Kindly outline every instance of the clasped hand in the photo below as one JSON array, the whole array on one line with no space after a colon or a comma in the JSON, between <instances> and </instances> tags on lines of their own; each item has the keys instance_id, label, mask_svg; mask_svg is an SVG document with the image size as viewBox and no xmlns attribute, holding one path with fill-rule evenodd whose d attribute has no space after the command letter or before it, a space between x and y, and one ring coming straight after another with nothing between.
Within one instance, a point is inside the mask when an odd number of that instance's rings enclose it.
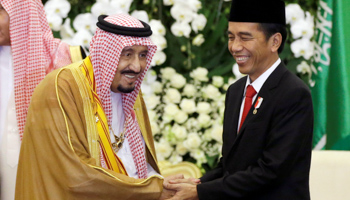
<instances>
[{"instance_id":1,"label":"clasped hand","mask_svg":"<svg viewBox=\"0 0 350 200\"><path fill-rule=\"evenodd\" d=\"M193 178L185 179L183 175L182 174L179 174L171 176L165 178L163 184L163 191L160 200L167 200L165 199L172 200L196 200L198 199L197 190L197 184L200 184L200 180L195 178Z\"/></svg>"}]
</instances>

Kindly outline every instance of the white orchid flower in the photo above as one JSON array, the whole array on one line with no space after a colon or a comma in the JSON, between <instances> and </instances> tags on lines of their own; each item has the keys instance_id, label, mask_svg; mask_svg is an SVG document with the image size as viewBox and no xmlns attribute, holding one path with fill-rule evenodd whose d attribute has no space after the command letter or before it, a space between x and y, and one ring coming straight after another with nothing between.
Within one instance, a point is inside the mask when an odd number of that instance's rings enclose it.
<instances>
[{"instance_id":1,"label":"white orchid flower","mask_svg":"<svg viewBox=\"0 0 350 200\"><path fill-rule=\"evenodd\" d=\"M158 20L157 20L154 19L150 20L149 24L153 32L153 34L158 35L160 35L165 36L166 32L166 30L164 26L161 22L162 21Z\"/></svg>"},{"instance_id":2,"label":"white orchid flower","mask_svg":"<svg viewBox=\"0 0 350 200\"><path fill-rule=\"evenodd\" d=\"M314 33L314 28L313 23L310 23L310 21L304 20L298 20L300 21L296 21L291 27L291 32L294 39L301 38L299 37L304 37L308 39L312 39L310 38L313 37Z\"/></svg>"},{"instance_id":3,"label":"white orchid flower","mask_svg":"<svg viewBox=\"0 0 350 200\"><path fill-rule=\"evenodd\" d=\"M155 55L153 57L151 64L151 66L154 66L163 64L166 60L166 54L162 51L156 51Z\"/></svg>"},{"instance_id":4,"label":"white orchid flower","mask_svg":"<svg viewBox=\"0 0 350 200\"><path fill-rule=\"evenodd\" d=\"M298 57L302 56L306 59L308 60L313 54L314 50L312 42L308 39L307 38L303 38L298 40L297 40L292 43L291 45L291 49L294 55L294 56L298 58Z\"/></svg>"},{"instance_id":5,"label":"white orchid flower","mask_svg":"<svg viewBox=\"0 0 350 200\"><path fill-rule=\"evenodd\" d=\"M73 22L73 26L77 31L84 30L94 32L95 25L97 21L97 18L95 17L90 13L83 13L85 14L81 14L77 15Z\"/></svg>"},{"instance_id":6,"label":"white orchid flower","mask_svg":"<svg viewBox=\"0 0 350 200\"><path fill-rule=\"evenodd\" d=\"M51 29L55 31L60 31L63 20L60 16L54 13L51 13L46 15L47 19L48 22Z\"/></svg>"},{"instance_id":7,"label":"white orchid flower","mask_svg":"<svg viewBox=\"0 0 350 200\"><path fill-rule=\"evenodd\" d=\"M92 34L88 31L85 29L81 29L80 31L79 29L72 39L73 45L81 45L87 48L89 48L89 45L92 38Z\"/></svg>"},{"instance_id":8,"label":"white orchid flower","mask_svg":"<svg viewBox=\"0 0 350 200\"><path fill-rule=\"evenodd\" d=\"M178 22L183 22L188 23L192 21L193 19L194 12L187 6L186 6L183 4L174 4L174 5L170 10L171 16Z\"/></svg>"},{"instance_id":9,"label":"white orchid flower","mask_svg":"<svg viewBox=\"0 0 350 200\"><path fill-rule=\"evenodd\" d=\"M183 37L189 38L189 36L191 32L191 28L189 24L185 22L175 22L171 27L171 31L175 36L180 37L185 36Z\"/></svg>"},{"instance_id":10,"label":"white orchid flower","mask_svg":"<svg viewBox=\"0 0 350 200\"><path fill-rule=\"evenodd\" d=\"M96 17L100 16L101 15L109 15L110 13L110 4L107 0L107 2L96 2L91 8L91 13Z\"/></svg>"},{"instance_id":11,"label":"white orchid flower","mask_svg":"<svg viewBox=\"0 0 350 200\"><path fill-rule=\"evenodd\" d=\"M64 23L61 27L60 31L60 35L62 39L72 38L74 36L74 32L72 28L70 23L71 21L71 19L69 18L67 18Z\"/></svg>"},{"instance_id":12,"label":"white orchid flower","mask_svg":"<svg viewBox=\"0 0 350 200\"><path fill-rule=\"evenodd\" d=\"M286 15L286 20L287 24L293 24L297 21L303 19L305 15L303 10L301 8L299 4L293 3L295 4L288 4L285 9Z\"/></svg>"},{"instance_id":13,"label":"white orchid flower","mask_svg":"<svg viewBox=\"0 0 350 200\"><path fill-rule=\"evenodd\" d=\"M154 44L157 45L157 50L161 51L167 47L167 42L164 36L155 34L153 35L150 36L150 37Z\"/></svg>"},{"instance_id":14,"label":"white orchid flower","mask_svg":"<svg viewBox=\"0 0 350 200\"><path fill-rule=\"evenodd\" d=\"M136 17L135 18L147 23L149 23L149 18L147 12L143 10L134 10L131 14L132 17Z\"/></svg>"},{"instance_id":15,"label":"white orchid flower","mask_svg":"<svg viewBox=\"0 0 350 200\"><path fill-rule=\"evenodd\" d=\"M297 67L297 72L303 74L311 74L311 68L306 61L302 61Z\"/></svg>"},{"instance_id":16,"label":"white orchid flower","mask_svg":"<svg viewBox=\"0 0 350 200\"><path fill-rule=\"evenodd\" d=\"M197 33L199 31L203 30L206 25L207 21L206 17L202 14L198 14L200 15L195 15L194 19L191 24L192 26L193 31Z\"/></svg>"},{"instance_id":17,"label":"white orchid flower","mask_svg":"<svg viewBox=\"0 0 350 200\"><path fill-rule=\"evenodd\" d=\"M202 8L202 4L201 1L197 0L186 0L187 4L187 6L189 6L192 10L194 12L198 12L198 10Z\"/></svg>"},{"instance_id":18,"label":"white orchid flower","mask_svg":"<svg viewBox=\"0 0 350 200\"><path fill-rule=\"evenodd\" d=\"M195 46L201 46L205 40L203 34L199 34L193 39L192 44Z\"/></svg>"},{"instance_id":19,"label":"white orchid flower","mask_svg":"<svg viewBox=\"0 0 350 200\"><path fill-rule=\"evenodd\" d=\"M44 9L47 15L55 14L61 17L62 18L66 18L71 8L71 7L70 3L66 0L50 0L46 2L44 6Z\"/></svg>"},{"instance_id":20,"label":"white orchid flower","mask_svg":"<svg viewBox=\"0 0 350 200\"><path fill-rule=\"evenodd\" d=\"M111 0L111 7L118 10L122 11L124 13L128 13L130 9L131 3L134 1L132 0ZM118 11L117 12L118 14Z\"/></svg>"}]
</instances>

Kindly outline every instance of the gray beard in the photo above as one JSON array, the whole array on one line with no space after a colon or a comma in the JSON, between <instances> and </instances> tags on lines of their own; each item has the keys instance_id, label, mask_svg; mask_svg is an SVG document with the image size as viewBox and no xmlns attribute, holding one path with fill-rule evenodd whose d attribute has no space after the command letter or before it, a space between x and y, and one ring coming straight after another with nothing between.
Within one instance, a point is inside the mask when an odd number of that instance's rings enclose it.
<instances>
[{"instance_id":1,"label":"gray beard","mask_svg":"<svg viewBox=\"0 0 350 200\"><path fill-rule=\"evenodd\" d=\"M124 93L132 93L130 92L134 91L135 87L131 87L127 88L120 85L117 87L117 88L119 92Z\"/></svg>"}]
</instances>

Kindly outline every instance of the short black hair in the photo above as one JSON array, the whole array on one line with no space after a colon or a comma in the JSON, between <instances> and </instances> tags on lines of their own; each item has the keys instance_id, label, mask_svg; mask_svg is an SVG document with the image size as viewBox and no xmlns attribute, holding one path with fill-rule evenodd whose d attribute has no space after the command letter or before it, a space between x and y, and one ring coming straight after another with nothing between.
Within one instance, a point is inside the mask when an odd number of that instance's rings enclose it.
<instances>
[{"instance_id":1,"label":"short black hair","mask_svg":"<svg viewBox=\"0 0 350 200\"><path fill-rule=\"evenodd\" d=\"M284 46L287 36L287 30L285 25L274 23L259 23L259 24L258 28L263 32L266 38L267 41L272 35L276 33L280 33L282 36L282 40L281 45L278 50L279 55L283 50Z\"/></svg>"}]
</instances>

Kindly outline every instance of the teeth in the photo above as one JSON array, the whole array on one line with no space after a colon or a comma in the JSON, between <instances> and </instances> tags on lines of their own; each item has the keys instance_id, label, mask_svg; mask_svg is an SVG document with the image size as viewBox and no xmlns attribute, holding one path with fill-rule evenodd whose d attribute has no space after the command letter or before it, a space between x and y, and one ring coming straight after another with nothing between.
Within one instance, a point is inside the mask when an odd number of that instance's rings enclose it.
<instances>
[{"instance_id":1,"label":"teeth","mask_svg":"<svg viewBox=\"0 0 350 200\"><path fill-rule=\"evenodd\" d=\"M136 76L130 75L125 74L126 77L129 78L134 78Z\"/></svg>"},{"instance_id":2,"label":"teeth","mask_svg":"<svg viewBox=\"0 0 350 200\"><path fill-rule=\"evenodd\" d=\"M248 59L248 57L240 57L236 58L238 61L243 61Z\"/></svg>"}]
</instances>

